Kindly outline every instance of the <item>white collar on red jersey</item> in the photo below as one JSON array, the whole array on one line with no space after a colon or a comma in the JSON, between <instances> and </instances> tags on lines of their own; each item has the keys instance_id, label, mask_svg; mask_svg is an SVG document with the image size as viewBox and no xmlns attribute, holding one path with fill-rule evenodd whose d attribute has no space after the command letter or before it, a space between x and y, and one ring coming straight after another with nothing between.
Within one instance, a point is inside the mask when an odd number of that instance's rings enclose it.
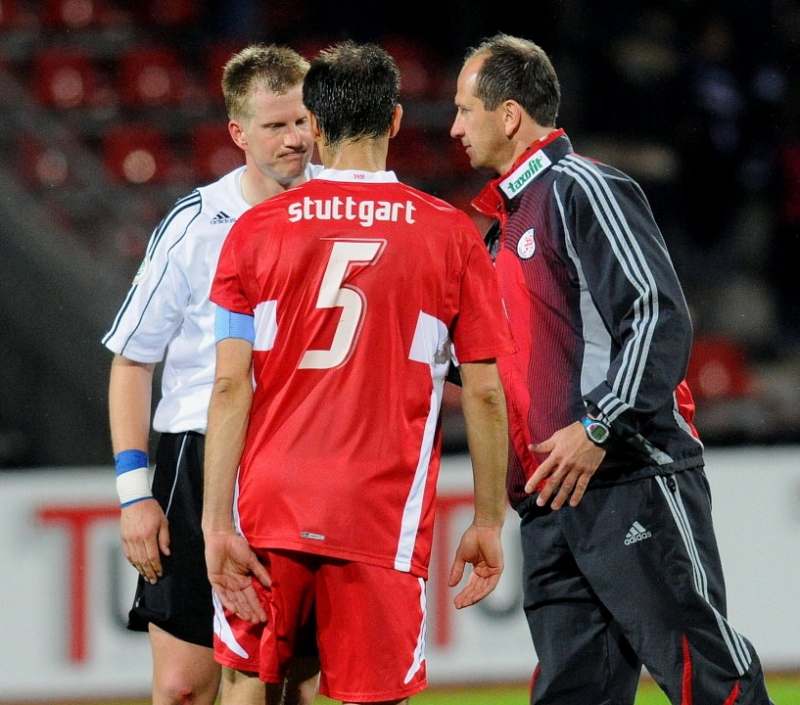
<instances>
[{"instance_id":1,"label":"white collar on red jersey","mask_svg":"<svg viewBox=\"0 0 800 705\"><path fill-rule=\"evenodd\" d=\"M345 170L331 169L325 168L316 178L318 179L345 182L354 182L358 183L367 182L397 182L398 179L394 171L379 171L375 172L359 170Z\"/></svg>"}]
</instances>

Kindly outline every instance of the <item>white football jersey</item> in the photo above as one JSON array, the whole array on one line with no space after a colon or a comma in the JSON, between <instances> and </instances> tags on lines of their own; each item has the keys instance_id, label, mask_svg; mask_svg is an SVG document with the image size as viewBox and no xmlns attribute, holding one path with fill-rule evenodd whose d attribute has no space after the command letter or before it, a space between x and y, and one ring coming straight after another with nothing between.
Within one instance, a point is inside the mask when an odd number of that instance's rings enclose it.
<instances>
[{"instance_id":1,"label":"white football jersey","mask_svg":"<svg viewBox=\"0 0 800 705\"><path fill-rule=\"evenodd\" d=\"M156 431L175 433L190 431L205 432L215 365L215 307L208 298L222 244L235 221L251 207L243 197L241 187L243 165L209 185L197 189L177 202L153 232L143 261L110 330L102 338L103 344L113 352L138 362L156 363L164 359L161 396L156 409L153 426ZM306 177L311 178L322 170L319 165L308 165Z\"/></svg>"}]
</instances>

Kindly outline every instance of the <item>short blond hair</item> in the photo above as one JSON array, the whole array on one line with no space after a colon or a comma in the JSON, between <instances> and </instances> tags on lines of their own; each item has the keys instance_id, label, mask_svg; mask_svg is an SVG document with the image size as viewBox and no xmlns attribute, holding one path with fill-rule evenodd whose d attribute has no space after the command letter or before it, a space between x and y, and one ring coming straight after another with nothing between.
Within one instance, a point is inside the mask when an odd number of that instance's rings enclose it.
<instances>
[{"instance_id":1,"label":"short blond hair","mask_svg":"<svg viewBox=\"0 0 800 705\"><path fill-rule=\"evenodd\" d=\"M302 83L310 63L293 49L284 46L257 44L248 46L231 57L225 64L222 79L222 90L229 119L245 121L251 117L250 97L260 86L274 93L283 94Z\"/></svg>"}]
</instances>

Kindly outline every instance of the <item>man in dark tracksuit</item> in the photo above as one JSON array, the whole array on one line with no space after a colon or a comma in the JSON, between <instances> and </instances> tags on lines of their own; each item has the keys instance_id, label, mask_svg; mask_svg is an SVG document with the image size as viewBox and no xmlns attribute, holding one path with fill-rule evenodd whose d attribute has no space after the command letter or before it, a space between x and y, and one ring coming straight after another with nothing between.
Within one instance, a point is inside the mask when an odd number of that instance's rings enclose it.
<instances>
[{"instance_id":1,"label":"man in dark tracksuit","mask_svg":"<svg viewBox=\"0 0 800 705\"><path fill-rule=\"evenodd\" d=\"M498 173L473 204L496 221L488 236L518 353L498 360L508 402L511 445L508 481L509 499L522 518L525 610L539 662L532 681L531 704L632 705L643 664L675 705L770 704L761 665L753 646L727 622L724 580L711 517L711 498L703 466L703 447L692 424L693 400L683 380L693 336L687 306L661 234L640 185L616 169L576 155L563 131L554 128L560 99L558 80L547 55L532 42L499 34L468 53L458 81L452 136L462 141L473 167Z\"/></svg>"}]
</instances>

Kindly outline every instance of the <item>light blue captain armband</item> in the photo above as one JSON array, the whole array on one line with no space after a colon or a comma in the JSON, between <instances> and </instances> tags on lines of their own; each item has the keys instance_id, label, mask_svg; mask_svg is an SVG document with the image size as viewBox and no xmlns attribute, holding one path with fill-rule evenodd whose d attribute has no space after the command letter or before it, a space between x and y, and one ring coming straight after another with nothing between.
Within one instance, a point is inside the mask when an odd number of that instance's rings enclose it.
<instances>
[{"instance_id":1,"label":"light blue captain armband","mask_svg":"<svg viewBox=\"0 0 800 705\"><path fill-rule=\"evenodd\" d=\"M122 451L115 456L116 476L116 487L121 506L126 507L139 501L153 497L150 486L148 453L140 450L131 449Z\"/></svg>"},{"instance_id":2,"label":"light blue captain armband","mask_svg":"<svg viewBox=\"0 0 800 705\"><path fill-rule=\"evenodd\" d=\"M230 311L217 305L215 317L215 338L216 342L230 338L237 338L245 340L254 345L255 335L254 316Z\"/></svg>"}]
</instances>

